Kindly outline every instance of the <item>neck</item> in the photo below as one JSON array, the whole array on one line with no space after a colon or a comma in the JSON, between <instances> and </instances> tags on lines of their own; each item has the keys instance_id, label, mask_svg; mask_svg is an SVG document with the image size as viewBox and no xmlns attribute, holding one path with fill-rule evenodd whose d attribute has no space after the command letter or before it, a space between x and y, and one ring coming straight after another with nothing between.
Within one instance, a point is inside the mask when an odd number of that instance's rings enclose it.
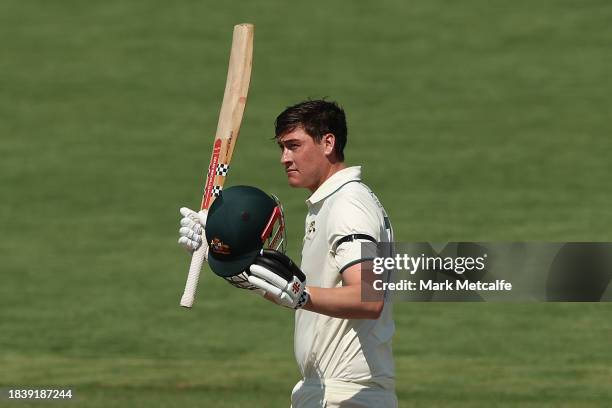
<instances>
[{"instance_id":1,"label":"neck","mask_svg":"<svg viewBox=\"0 0 612 408\"><path fill-rule=\"evenodd\" d=\"M346 165L342 162L337 162L331 164L328 168L322 175L318 182L312 186L309 186L308 189L313 193L328 179L334 174L341 170L345 169Z\"/></svg>"}]
</instances>

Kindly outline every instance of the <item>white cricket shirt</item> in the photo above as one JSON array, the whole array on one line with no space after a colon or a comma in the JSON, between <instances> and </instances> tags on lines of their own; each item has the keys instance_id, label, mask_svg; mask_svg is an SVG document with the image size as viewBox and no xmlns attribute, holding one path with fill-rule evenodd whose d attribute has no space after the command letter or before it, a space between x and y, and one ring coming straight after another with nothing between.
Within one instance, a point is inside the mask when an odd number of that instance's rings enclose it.
<instances>
[{"instance_id":1,"label":"white cricket shirt","mask_svg":"<svg viewBox=\"0 0 612 408\"><path fill-rule=\"evenodd\" d=\"M308 209L305 225L301 267L307 278L306 283L310 286L329 288L342 286L342 271L361 260L361 242L368 242L360 239L344 242L335 248L335 244L344 237L354 234L365 234L380 242L392 242L392 230L384 209L376 197L367 186L361 183L361 167L357 166L344 169L334 174L319 187L306 202ZM386 301L382 314L377 320L335 318L301 309L296 311L294 341L295 355L301 373L306 380L340 380L367 386L376 386L386 389L394 389L394 367L391 346L391 339L394 332L394 323L392 317L392 303Z\"/></svg>"}]
</instances>

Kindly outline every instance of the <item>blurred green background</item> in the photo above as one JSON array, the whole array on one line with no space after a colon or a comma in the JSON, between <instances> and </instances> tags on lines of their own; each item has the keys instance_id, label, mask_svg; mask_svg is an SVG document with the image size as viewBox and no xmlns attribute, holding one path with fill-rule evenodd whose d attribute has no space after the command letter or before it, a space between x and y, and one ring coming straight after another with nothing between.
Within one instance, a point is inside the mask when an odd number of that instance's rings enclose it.
<instances>
[{"instance_id":1,"label":"blurred green background","mask_svg":"<svg viewBox=\"0 0 612 408\"><path fill-rule=\"evenodd\" d=\"M0 4L0 229L0 387L72 387L77 400L69 406L96 407L239 406L286 407L298 374L292 353L292 313L234 289L206 271L201 281L199 300L191 312L177 306L190 260L176 243L179 206L198 206L224 87L232 25L248 21L256 25L254 66L248 105L228 184L252 184L280 196L288 216L290 255L299 258L307 192L288 188L273 137L273 119L286 106L306 98L328 96L345 106L349 123L348 164L363 164L365 181L376 191L394 222L398 241L505 240L612 240L611 172L612 64L612 3L605 1L404 1L216 2L3 0ZM612 400L612 308L607 304L421 304L396 304L397 333L394 339L399 406L604 406Z\"/></svg>"}]
</instances>

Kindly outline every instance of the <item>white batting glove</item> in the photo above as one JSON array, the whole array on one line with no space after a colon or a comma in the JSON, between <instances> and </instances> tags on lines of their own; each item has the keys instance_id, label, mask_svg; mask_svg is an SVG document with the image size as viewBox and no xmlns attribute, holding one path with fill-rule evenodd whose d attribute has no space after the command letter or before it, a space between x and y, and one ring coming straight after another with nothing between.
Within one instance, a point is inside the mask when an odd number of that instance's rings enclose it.
<instances>
[{"instance_id":1,"label":"white batting glove","mask_svg":"<svg viewBox=\"0 0 612 408\"><path fill-rule=\"evenodd\" d=\"M306 288L306 278L302 271L285 255L275 250L263 250L261 254L257 257L255 261L249 268L249 273L248 280L251 285L262 290L278 304L293 309L298 309L303 307L308 301L310 296Z\"/></svg>"},{"instance_id":2,"label":"white batting glove","mask_svg":"<svg viewBox=\"0 0 612 408\"><path fill-rule=\"evenodd\" d=\"M185 207L181 207L180 213L183 217L180 221L179 238L178 243L184 247L188 252L192 253L199 248L202 244L207 245L204 229L207 217L207 211L204 210L197 212Z\"/></svg>"}]
</instances>

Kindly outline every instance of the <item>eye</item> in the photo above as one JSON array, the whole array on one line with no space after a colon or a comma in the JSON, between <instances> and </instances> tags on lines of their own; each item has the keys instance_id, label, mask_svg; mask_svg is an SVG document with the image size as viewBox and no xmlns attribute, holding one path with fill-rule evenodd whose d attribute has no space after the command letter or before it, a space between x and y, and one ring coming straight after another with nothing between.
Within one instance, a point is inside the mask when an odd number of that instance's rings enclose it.
<instances>
[{"instance_id":1,"label":"eye","mask_svg":"<svg viewBox=\"0 0 612 408\"><path fill-rule=\"evenodd\" d=\"M291 140L290 140L278 143L279 148L282 152L286 149L290 151L294 151L300 147L301 145L299 141Z\"/></svg>"}]
</instances>

